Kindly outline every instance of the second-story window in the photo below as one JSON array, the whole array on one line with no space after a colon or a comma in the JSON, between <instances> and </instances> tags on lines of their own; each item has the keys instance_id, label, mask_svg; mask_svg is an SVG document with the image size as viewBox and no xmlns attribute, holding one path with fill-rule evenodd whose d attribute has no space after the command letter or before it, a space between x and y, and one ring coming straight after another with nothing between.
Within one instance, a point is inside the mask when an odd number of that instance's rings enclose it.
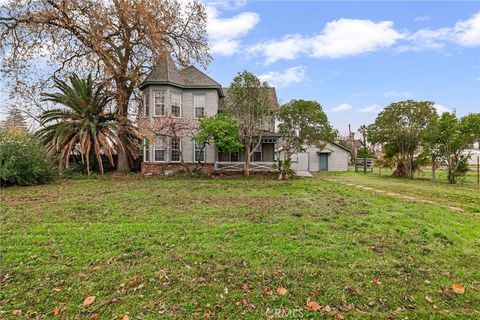
<instances>
[{"instance_id":1,"label":"second-story window","mask_svg":"<svg viewBox=\"0 0 480 320\"><path fill-rule=\"evenodd\" d=\"M171 92L171 112L174 117L180 117L181 115L182 95L179 93L175 92Z\"/></svg>"},{"instance_id":2,"label":"second-story window","mask_svg":"<svg viewBox=\"0 0 480 320\"><path fill-rule=\"evenodd\" d=\"M201 118L204 116L205 112L205 95L194 95L194 106L195 118Z\"/></svg>"},{"instance_id":3,"label":"second-story window","mask_svg":"<svg viewBox=\"0 0 480 320\"><path fill-rule=\"evenodd\" d=\"M144 106L145 110L144 110L145 112L144 113L145 117L149 117L150 115L150 111L149 94L144 93Z\"/></svg>"},{"instance_id":4,"label":"second-story window","mask_svg":"<svg viewBox=\"0 0 480 320\"><path fill-rule=\"evenodd\" d=\"M165 113L165 92L163 91L154 91L154 115L157 116L163 116Z\"/></svg>"},{"instance_id":5,"label":"second-story window","mask_svg":"<svg viewBox=\"0 0 480 320\"><path fill-rule=\"evenodd\" d=\"M180 161L180 157L181 145L180 139L176 138L172 138L171 140L170 151L170 161Z\"/></svg>"}]
</instances>

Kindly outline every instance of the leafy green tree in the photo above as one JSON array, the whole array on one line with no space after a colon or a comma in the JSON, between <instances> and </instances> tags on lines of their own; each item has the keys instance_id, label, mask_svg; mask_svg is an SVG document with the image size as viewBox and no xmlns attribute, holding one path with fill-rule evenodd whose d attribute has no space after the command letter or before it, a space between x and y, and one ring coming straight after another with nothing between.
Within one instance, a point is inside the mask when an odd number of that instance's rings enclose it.
<instances>
[{"instance_id":1,"label":"leafy green tree","mask_svg":"<svg viewBox=\"0 0 480 320\"><path fill-rule=\"evenodd\" d=\"M319 103L315 101L297 100L293 100L281 107L277 119L280 122L278 126L278 132L281 136L282 142L282 147L285 152L285 159L291 159L292 154L305 151L306 146L310 145L315 146L321 149L325 146L325 143L333 141L338 133L333 129L328 120L327 116Z\"/></svg>"},{"instance_id":2,"label":"leafy green tree","mask_svg":"<svg viewBox=\"0 0 480 320\"><path fill-rule=\"evenodd\" d=\"M398 163L405 163L405 171L396 168L397 175L413 178L414 174L414 168L415 154L429 123L437 116L433 102L408 100L390 104L380 112L375 121L375 123L368 126L368 134L370 142L374 144L380 143L383 144L389 144L397 150L401 159Z\"/></svg>"},{"instance_id":3,"label":"leafy green tree","mask_svg":"<svg viewBox=\"0 0 480 320\"><path fill-rule=\"evenodd\" d=\"M0 186L21 185L26 185L43 184L51 181L56 177L56 172L54 167L45 153L44 147L36 137L29 135L22 131L14 129L7 130L5 129L0 129Z\"/></svg>"},{"instance_id":4,"label":"leafy green tree","mask_svg":"<svg viewBox=\"0 0 480 320\"><path fill-rule=\"evenodd\" d=\"M114 114L107 113L106 109L112 99L106 95L104 86L93 81L91 75L85 79L81 79L74 73L70 78L70 83L59 80L55 80L55 85L59 92L43 94L45 101L50 101L64 106L64 108L45 111L40 118L42 127L37 133L45 145L48 153L52 155L59 153L59 166L68 168L70 157L74 152L79 152L82 162L86 162L88 175L90 172L90 158L93 154L99 166L100 171L103 175L102 152L113 166L114 149L127 149L132 157L136 157L136 148L132 147L136 142L133 128L125 127L127 131L125 135L129 143L124 148L117 134L117 122Z\"/></svg>"},{"instance_id":5,"label":"leafy green tree","mask_svg":"<svg viewBox=\"0 0 480 320\"><path fill-rule=\"evenodd\" d=\"M200 120L198 129L194 137L195 141L202 146L202 152L206 145L214 145L219 151L228 153L237 151L243 148L243 145L239 137L239 125L232 117L223 113L209 117L205 117Z\"/></svg>"},{"instance_id":6,"label":"leafy green tree","mask_svg":"<svg viewBox=\"0 0 480 320\"><path fill-rule=\"evenodd\" d=\"M245 169L245 175L249 177L251 159L255 149L261 144L263 135L267 125L274 122L278 107L277 103L270 96L270 87L266 82L262 82L252 73L245 71L236 75L229 88L227 94L227 100L225 108L239 123L239 132L240 138L244 141L246 162Z\"/></svg>"},{"instance_id":7,"label":"leafy green tree","mask_svg":"<svg viewBox=\"0 0 480 320\"><path fill-rule=\"evenodd\" d=\"M467 163L469 156L465 154L465 150L471 147L480 137L480 113L470 114L461 118L457 118L456 114L446 112L432 121L424 137L424 143L431 149L438 150L439 157L446 162L448 170L448 180L450 184L455 184L458 177L464 175L468 169Z\"/></svg>"}]
</instances>

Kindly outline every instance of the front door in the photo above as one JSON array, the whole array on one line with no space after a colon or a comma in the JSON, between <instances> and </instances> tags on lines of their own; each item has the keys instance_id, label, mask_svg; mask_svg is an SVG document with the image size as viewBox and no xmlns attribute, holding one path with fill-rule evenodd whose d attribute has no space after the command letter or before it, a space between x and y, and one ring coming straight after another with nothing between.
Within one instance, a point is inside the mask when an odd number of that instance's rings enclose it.
<instances>
[{"instance_id":1,"label":"front door","mask_svg":"<svg viewBox=\"0 0 480 320\"><path fill-rule=\"evenodd\" d=\"M320 171L328 171L328 153L320 153Z\"/></svg>"}]
</instances>

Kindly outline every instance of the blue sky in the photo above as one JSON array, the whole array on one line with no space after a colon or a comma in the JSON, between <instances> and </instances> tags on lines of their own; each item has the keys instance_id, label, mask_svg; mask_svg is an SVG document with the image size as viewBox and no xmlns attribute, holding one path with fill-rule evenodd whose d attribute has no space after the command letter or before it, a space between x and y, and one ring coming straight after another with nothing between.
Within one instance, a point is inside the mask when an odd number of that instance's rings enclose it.
<instances>
[{"instance_id":1,"label":"blue sky","mask_svg":"<svg viewBox=\"0 0 480 320\"><path fill-rule=\"evenodd\" d=\"M212 46L213 60L206 72L227 87L238 72L246 69L253 72L276 87L280 102L285 103L292 99L309 99L318 101L325 109L331 122L342 134L347 131L349 122L354 127L373 122L377 113L389 103L406 99L427 100L434 101L440 111L455 109L459 115L480 111L480 2L460 2L368 1L364 2L314 1L259 1L237 0L202 0L206 3L209 17L207 29ZM0 100L7 100L8 87L0 89Z\"/></svg>"},{"instance_id":2,"label":"blue sky","mask_svg":"<svg viewBox=\"0 0 480 320\"><path fill-rule=\"evenodd\" d=\"M214 1L210 4L211 18L209 29L214 47L214 60L207 71L222 84L227 85L239 70L248 69L276 86L281 103L294 99L310 99L321 102L333 125L343 133L350 122L355 128L361 124L373 122L378 111L389 103L406 99L429 100L437 103L439 110L456 110L459 115L480 111L480 2L388 2L374 1L364 2L278 1Z\"/></svg>"}]
</instances>

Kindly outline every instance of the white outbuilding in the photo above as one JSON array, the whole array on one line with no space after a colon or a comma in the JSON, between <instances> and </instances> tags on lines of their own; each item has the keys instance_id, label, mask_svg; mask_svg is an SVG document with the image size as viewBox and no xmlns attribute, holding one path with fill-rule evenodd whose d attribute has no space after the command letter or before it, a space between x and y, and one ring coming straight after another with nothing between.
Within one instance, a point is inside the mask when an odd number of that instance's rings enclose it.
<instances>
[{"instance_id":1,"label":"white outbuilding","mask_svg":"<svg viewBox=\"0 0 480 320\"><path fill-rule=\"evenodd\" d=\"M308 171L312 172L327 171L348 171L348 166L350 154L350 150L339 144L334 142L332 143L327 143L324 148L320 150L319 148L312 146L307 146L305 152L292 154L292 169L296 171ZM279 157L283 160L285 156L285 152L281 149L279 151Z\"/></svg>"}]
</instances>

